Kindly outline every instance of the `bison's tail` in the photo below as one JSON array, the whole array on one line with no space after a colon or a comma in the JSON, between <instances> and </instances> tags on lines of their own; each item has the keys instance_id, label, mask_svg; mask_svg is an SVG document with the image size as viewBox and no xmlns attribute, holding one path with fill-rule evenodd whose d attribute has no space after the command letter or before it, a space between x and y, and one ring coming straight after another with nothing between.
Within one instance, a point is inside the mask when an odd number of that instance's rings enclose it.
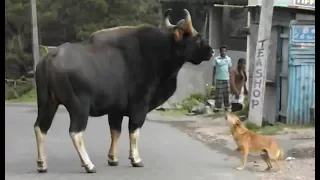
<instances>
[{"instance_id":1,"label":"bison's tail","mask_svg":"<svg viewBox=\"0 0 320 180\"><path fill-rule=\"evenodd\" d=\"M48 68L48 61L49 55L46 55L40 60L36 67L35 77L36 83L37 96L37 100L38 108L44 106L49 103L50 92L49 87Z\"/></svg>"}]
</instances>

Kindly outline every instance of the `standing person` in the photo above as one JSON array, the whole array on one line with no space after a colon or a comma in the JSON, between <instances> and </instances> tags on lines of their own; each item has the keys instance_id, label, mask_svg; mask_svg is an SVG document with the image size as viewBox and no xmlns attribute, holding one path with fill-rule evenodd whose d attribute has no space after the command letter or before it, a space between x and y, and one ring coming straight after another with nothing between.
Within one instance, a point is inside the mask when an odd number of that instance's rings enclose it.
<instances>
[{"instance_id":1,"label":"standing person","mask_svg":"<svg viewBox=\"0 0 320 180\"><path fill-rule=\"evenodd\" d=\"M232 111L238 111L242 109L243 108L244 96L248 94L248 91L246 85L247 77L245 68L246 66L246 61L243 57L238 60L237 67L233 68L230 73L230 80L231 92L231 96L230 100L232 105Z\"/></svg>"},{"instance_id":2,"label":"standing person","mask_svg":"<svg viewBox=\"0 0 320 180\"><path fill-rule=\"evenodd\" d=\"M222 101L223 103L226 111L231 111L230 100L229 102L230 90L229 75L232 65L231 57L227 56L227 49L225 46L221 46L220 49L220 55L214 58L213 63L214 68L213 69L213 81L215 81L215 87L216 85L215 92L215 112L223 110L222 109Z\"/></svg>"}]
</instances>

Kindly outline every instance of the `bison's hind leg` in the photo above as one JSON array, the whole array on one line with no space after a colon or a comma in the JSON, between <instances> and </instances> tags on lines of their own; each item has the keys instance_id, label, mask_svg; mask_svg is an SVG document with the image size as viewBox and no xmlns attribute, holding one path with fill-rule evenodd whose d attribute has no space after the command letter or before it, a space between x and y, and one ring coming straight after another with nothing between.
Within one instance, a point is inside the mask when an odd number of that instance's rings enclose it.
<instances>
[{"instance_id":1,"label":"bison's hind leg","mask_svg":"<svg viewBox=\"0 0 320 180\"><path fill-rule=\"evenodd\" d=\"M118 144L119 136L120 138L122 124L123 116L119 114L109 114L108 117L109 124L111 137L111 144L109 149L108 158L108 164L111 166L118 166L117 148Z\"/></svg>"},{"instance_id":2,"label":"bison's hind leg","mask_svg":"<svg viewBox=\"0 0 320 180\"><path fill-rule=\"evenodd\" d=\"M34 129L36 138L38 157L37 155L37 169L39 173L43 173L47 172L47 164L45 152L45 141L46 135L48 131L51 126L52 122L58 107L58 102L54 99L53 95L52 98L48 97L46 97L46 101L40 102L42 101L41 97L38 96L38 115L36 121L34 125Z\"/></svg>"},{"instance_id":3,"label":"bison's hind leg","mask_svg":"<svg viewBox=\"0 0 320 180\"><path fill-rule=\"evenodd\" d=\"M83 98L79 98L75 97L70 101L65 106L69 113L70 117L70 122L69 133L75 148L80 158L80 160L87 173L95 173L96 169L94 165L91 161L85 147L83 136L86 129L89 115L90 102L89 99Z\"/></svg>"}]
</instances>

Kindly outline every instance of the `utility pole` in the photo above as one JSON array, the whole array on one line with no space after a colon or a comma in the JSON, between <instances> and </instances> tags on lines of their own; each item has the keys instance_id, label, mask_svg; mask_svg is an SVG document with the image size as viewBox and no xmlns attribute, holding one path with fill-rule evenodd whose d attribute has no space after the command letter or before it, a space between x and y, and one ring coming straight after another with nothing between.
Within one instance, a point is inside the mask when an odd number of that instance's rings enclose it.
<instances>
[{"instance_id":1,"label":"utility pole","mask_svg":"<svg viewBox=\"0 0 320 180\"><path fill-rule=\"evenodd\" d=\"M260 18L259 25L258 35L256 47L256 51L254 65L253 78L251 91L250 102L249 114L248 121L258 126L262 126L264 100L266 83L266 69L269 50L270 39L272 26L274 0L263 0L261 6Z\"/></svg>"},{"instance_id":2,"label":"utility pole","mask_svg":"<svg viewBox=\"0 0 320 180\"><path fill-rule=\"evenodd\" d=\"M38 63L40 58L39 51L38 33L37 18L36 1L37 0L30 0L31 8L31 13L32 27L32 31L33 49L34 67L34 73L35 75L36 67L37 63Z\"/></svg>"},{"instance_id":3,"label":"utility pole","mask_svg":"<svg viewBox=\"0 0 320 180\"><path fill-rule=\"evenodd\" d=\"M245 70L247 75L251 74L250 73L249 71L250 61L250 43L251 39L250 38L250 34L248 34L247 37L247 43L246 48L247 46L246 57L247 62L246 65ZM251 13L249 9L246 10L248 10L247 15L247 27L249 28L249 32L250 32L251 18ZM248 89L249 91L249 78L247 78L246 85L246 86Z\"/></svg>"}]
</instances>

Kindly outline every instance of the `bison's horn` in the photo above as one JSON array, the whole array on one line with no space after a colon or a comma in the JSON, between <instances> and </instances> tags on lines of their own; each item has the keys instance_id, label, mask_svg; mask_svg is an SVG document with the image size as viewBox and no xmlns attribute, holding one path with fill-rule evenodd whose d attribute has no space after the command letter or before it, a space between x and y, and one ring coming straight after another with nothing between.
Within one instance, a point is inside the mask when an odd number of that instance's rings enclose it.
<instances>
[{"instance_id":1,"label":"bison's horn","mask_svg":"<svg viewBox=\"0 0 320 180\"><path fill-rule=\"evenodd\" d=\"M193 28L191 16L188 10L186 9L183 10L185 14L185 25L186 31L192 35L193 36L199 33Z\"/></svg>"},{"instance_id":2,"label":"bison's horn","mask_svg":"<svg viewBox=\"0 0 320 180\"><path fill-rule=\"evenodd\" d=\"M163 24L165 28L170 29L174 28L175 26L170 23L169 19L169 15L172 10L173 9L167 9L164 14L164 17Z\"/></svg>"}]
</instances>

